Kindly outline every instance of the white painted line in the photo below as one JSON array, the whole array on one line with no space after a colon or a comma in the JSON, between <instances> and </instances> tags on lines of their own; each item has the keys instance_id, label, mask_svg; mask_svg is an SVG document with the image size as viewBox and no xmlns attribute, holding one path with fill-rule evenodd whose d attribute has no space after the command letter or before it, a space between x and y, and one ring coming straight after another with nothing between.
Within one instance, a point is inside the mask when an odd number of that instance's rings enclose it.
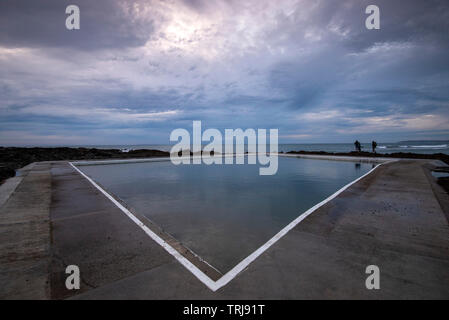
<instances>
[{"instance_id":1,"label":"white painted line","mask_svg":"<svg viewBox=\"0 0 449 320\"><path fill-rule=\"evenodd\" d=\"M149 158L129 159L125 159L103 160L81 160L70 162L73 164L77 166L92 165L96 165L117 164L133 163L154 162L161 162L168 161L171 159L168 157L159 157L155 158Z\"/></svg>"},{"instance_id":2,"label":"white painted line","mask_svg":"<svg viewBox=\"0 0 449 320\"><path fill-rule=\"evenodd\" d=\"M69 162L72 164L80 166L89 165L97 165L114 164L135 163L158 162L171 161L171 157L156 157L152 158L144 158L122 159L100 160L81 160ZM192 156L182 157L176 158L179 160L191 159L189 160L198 159L211 158L215 156L201 155L203 156ZM250 155L254 156L256 154L222 154L221 156L225 158L230 157L238 157ZM217 157L219 156L217 153Z\"/></svg>"},{"instance_id":3,"label":"white painted line","mask_svg":"<svg viewBox=\"0 0 449 320\"><path fill-rule=\"evenodd\" d=\"M71 162L70 164L73 168L84 177L101 192L110 200L122 211L134 222L149 236L160 245L194 275L209 288L214 291L216 290L216 286L215 282L211 279L172 247L165 241L152 231L136 217L127 209L116 200L109 194L98 185L89 177L86 175L75 166Z\"/></svg>"},{"instance_id":4,"label":"white painted line","mask_svg":"<svg viewBox=\"0 0 449 320\"><path fill-rule=\"evenodd\" d=\"M288 157L300 158L307 159L326 160L337 161L362 162L367 163L371 163L388 162L392 160L396 160L394 158L374 157L365 157L349 156L327 155L323 155L301 154L278 154L279 156Z\"/></svg>"},{"instance_id":5,"label":"white painted line","mask_svg":"<svg viewBox=\"0 0 449 320\"><path fill-rule=\"evenodd\" d=\"M243 260L218 280L216 282L216 290L227 284L241 272L251 263L264 252L285 235L292 229L308 216L322 206L336 197L352 185L359 181L371 173L380 166L385 163L382 163L377 165L369 171L360 177L346 185L330 196L324 200L309 209L303 213L294 220L280 231L273 237L263 245Z\"/></svg>"},{"instance_id":6,"label":"white painted line","mask_svg":"<svg viewBox=\"0 0 449 320\"><path fill-rule=\"evenodd\" d=\"M370 163L389 162L395 160L399 160L394 158L372 157L341 156L327 155L319 155L297 154L274 153L276 155L281 157L325 160L338 161L361 162ZM121 164L130 163L162 162L171 160L170 157L156 157L152 158L142 158L122 159L100 160L80 160L69 162L77 166L92 165ZM237 154L223 154L220 155L225 158L230 157L253 156L257 156L257 153ZM215 157L213 156L204 155L200 156L190 156L177 158L180 160L187 159L201 159ZM418 160L416 159L400 158L403 160Z\"/></svg>"},{"instance_id":7,"label":"white painted line","mask_svg":"<svg viewBox=\"0 0 449 320\"><path fill-rule=\"evenodd\" d=\"M227 284L233 279L258 257L268 249L308 216L322 206L336 197L345 190L371 173L376 169L385 163L393 162L399 160L391 160L379 164L360 177L349 183L324 200L307 210L290 223L264 244L229 271L218 280L214 281L184 257L175 249L153 232L128 210L98 185L90 178L81 171L71 162L69 162L72 167L99 190L120 209L134 222L169 253L210 289L214 292Z\"/></svg>"}]
</instances>

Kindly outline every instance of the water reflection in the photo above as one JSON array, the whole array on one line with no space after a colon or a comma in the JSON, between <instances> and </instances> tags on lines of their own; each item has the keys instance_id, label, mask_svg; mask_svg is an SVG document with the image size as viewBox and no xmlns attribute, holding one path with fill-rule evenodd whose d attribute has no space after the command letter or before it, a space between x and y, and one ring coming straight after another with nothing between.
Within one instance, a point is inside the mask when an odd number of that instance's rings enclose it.
<instances>
[{"instance_id":1,"label":"water reflection","mask_svg":"<svg viewBox=\"0 0 449 320\"><path fill-rule=\"evenodd\" d=\"M342 187L370 170L371 164L340 161L318 160L279 157L279 171L274 176L259 176L258 165L173 165L170 161L87 166L81 166L80 169L125 202L136 212L147 217L222 272L226 272L259 247L304 211L328 197Z\"/></svg>"}]
</instances>

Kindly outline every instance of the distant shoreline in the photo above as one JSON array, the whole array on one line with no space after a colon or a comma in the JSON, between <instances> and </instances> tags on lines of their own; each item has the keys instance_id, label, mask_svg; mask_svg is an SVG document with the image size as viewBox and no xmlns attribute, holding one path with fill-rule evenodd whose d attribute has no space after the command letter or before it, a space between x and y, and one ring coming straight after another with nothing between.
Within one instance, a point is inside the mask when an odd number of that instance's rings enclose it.
<instances>
[{"instance_id":1,"label":"distant shoreline","mask_svg":"<svg viewBox=\"0 0 449 320\"><path fill-rule=\"evenodd\" d=\"M80 148L68 147L0 147L0 183L11 177L15 176L17 170L33 162L48 161L75 160L94 160L142 158L161 157L168 157L170 152L152 149L143 149L131 150L124 152L119 149L103 149L79 147ZM359 152L336 152L314 151L290 151L285 153L288 154L321 155L340 156L367 157L400 158L425 159L433 159L442 161L449 164L449 155L441 153L425 154L406 152L385 153Z\"/></svg>"},{"instance_id":2,"label":"distant shoreline","mask_svg":"<svg viewBox=\"0 0 449 320\"><path fill-rule=\"evenodd\" d=\"M379 153L390 153L405 152L425 154L442 153L449 154L449 141L443 140L437 140L417 141L407 141L387 143L385 142L378 142L376 151ZM354 150L354 142L349 143L278 143L278 151L286 153L293 150L296 151L300 150L304 151L315 152L346 153ZM108 149L106 150L117 149L126 152L133 150L145 149L150 150L158 150L168 152L173 148L174 144L126 144L104 145L42 145L2 146L5 147L19 147L30 148L34 147L43 148L56 148L61 147L95 149ZM361 142L362 151L371 151L372 147L371 142ZM246 151L249 147L246 142L245 147Z\"/></svg>"}]
</instances>

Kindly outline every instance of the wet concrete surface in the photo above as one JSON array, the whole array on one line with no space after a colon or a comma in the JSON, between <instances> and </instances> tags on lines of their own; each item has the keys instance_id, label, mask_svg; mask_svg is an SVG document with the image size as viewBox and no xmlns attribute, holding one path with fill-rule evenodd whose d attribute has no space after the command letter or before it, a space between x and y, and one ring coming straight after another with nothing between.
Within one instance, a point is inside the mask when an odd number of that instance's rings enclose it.
<instances>
[{"instance_id":1,"label":"wet concrete surface","mask_svg":"<svg viewBox=\"0 0 449 320\"><path fill-rule=\"evenodd\" d=\"M49 211L51 200L51 176L49 171L50 165L45 163L40 163L35 165L32 171L28 172L22 177L19 185L15 186L13 194L3 204L0 209L0 299L45 299L49 297L49 282L48 271L50 259L50 234Z\"/></svg>"},{"instance_id":2,"label":"wet concrete surface","mask_svg":"<svg viewBox=\"0 0 449 320\"><path fill-rule=\"evenodd\" d=\"M0 298L85 299L353 299L449 299L449 227L442 208L434 193L434 186L426 173L426 161L399 161L382 166L309 216L258 258L228 284L214 293L210 290L146 234L85 179L64 162L40 164L26 176L0 210ZM66 290L64 269L69 263L81 267L81 290ZM365 268L372 263L380 268L380 290L367 290L365 286Z\"/></svg>"},{"instance_id":3,"label":"wet concrete surface","mask_svg":"<svg viewBox=\"0 0 449 320\"><path fill-rule=\"evenodd\" d=\"M81 176L65 163L54 164L52 170L53 188L50 214L51 218L52 234L51 298L63 298L86 291L155 267L171 262L172 258L158 245L153 241L111 202ZM64 272L65 268L69 264L77 265L81 272L81 289L77 291L68 291L65 286L65 280L67 276Z\"/></svg>"}]
</instances>

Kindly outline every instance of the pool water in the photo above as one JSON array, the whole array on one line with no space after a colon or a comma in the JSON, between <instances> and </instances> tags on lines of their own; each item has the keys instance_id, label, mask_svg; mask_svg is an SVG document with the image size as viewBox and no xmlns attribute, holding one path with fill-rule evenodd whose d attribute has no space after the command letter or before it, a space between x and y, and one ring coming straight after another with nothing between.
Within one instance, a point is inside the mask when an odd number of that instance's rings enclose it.
<instances>
[{"instance_id":1,"label":"pool water","mask_svg":"<svg viewBox=\"0 0 449 320\"><path fill-rule=\"evenodd\" d=\"M127 204L128 207L151 220L224 274L263 244L303 212L370 170L374 165L366 163L279 157L278 173L271 176L259 176L259 165L174 165L169 161L92 165L83 165L78 168Z\"/></svg>"}]
</instances>

